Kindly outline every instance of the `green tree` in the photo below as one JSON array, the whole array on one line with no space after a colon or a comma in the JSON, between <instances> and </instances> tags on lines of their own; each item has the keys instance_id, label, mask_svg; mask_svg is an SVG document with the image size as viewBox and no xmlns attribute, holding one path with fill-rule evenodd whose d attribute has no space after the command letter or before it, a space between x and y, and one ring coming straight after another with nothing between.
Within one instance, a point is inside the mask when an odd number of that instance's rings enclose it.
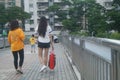
<instances>
[{"instance_id":1,"label":"green tree","mask_svg":"<svg viewBox=\"0 0 120 80\"><path fill-rule=\"evenodd\" d=\"M90 33L91 34L93 32L97 34L97 33L102 32L102 33L106 31L107 29L108 31L108 26L106 21L107 19L105 13L105 11L106 9L100 5L94 2L95 3L91 2L93 3L89 3L87 6L86 16L88 20L88 30Z\"/></svg>"},{"instance_id":2,"label":"green tree","mask_svg":"<svg viewBox=\"0 0 120 80\"><path fill-rule=\"evenodd\" d=\"M96 3L95 4L95 0L62 0L64 4L65 5L69 5L69 10L65 11L61 11L59 10L55 13L60 17L60 21L61 20L63 24L65 29L68 29L71 33L71 31L75 31L76 32L81 30L83 26L82 27L83 19L84 14L87 21L86 24L88 27L89 32L92 33L93 31L97 33L100 32L105 32L107 30L108 26L106 22L105 9L100 5ZM65 16L69 15L69 19Z\"/></svg>"},{"instance_id":3,"label":"green tree","mask_svg":"<svg viewBox=\"0 0 120 80\"><path fill-rule=\"evenodd\" d=\"M1 26L0 27L4 27L3 26L7 21L7 13L5 9L5 6L2 4L0 4L0 24Z\"/></svg>"},{"instance_id":4,"label":"green tree","mask_svg":"<svg viewBox=\"0 0 120 80\"><path fill-rule=\"evenodd\" d=\"M103 34L102 35L104 36L105 35L107 31L114 30L118 31L119 33L120 31L120 0L113 0L113 9L109 10L107 10L102 6L99 4L94 1L96 0L69 0L71 1L67 0L62 0L70 3L71 3L70 6L69 11L68 9L68 13L70 17L70 19L65 19L65 18L64 16L65 21L64 19L63 22L64 28L69 30L70 31L80 31L82 28L82 24L81 26L76 24L78 23L76 22L83 22L83 16L85 16L86 20L87 20L86 25L88 28L89 33L92 34L93 32L97 35Z\"/></svg>"},{"instance_id":5,"label":"green tree","mask_svg":"<svg viewBox=\"0 0 120 80\"><path fill-rule=\"evenodd\" d=\"M29 19L31 16L32 15L26 12L23 12L25 11L21 8L16 6L7 8L4 7L4 5L0 5L0 24L2 24L2 26L6 24L4 23L6 23L14 19L17 19L22 21L26 19Z\"/></svg>"},{"instance_id":6,"label":"green tree","mask_svg":"<svg viewBox=\"0 0 120 80\"><path fill-rule=\"evenodd\" d=\"M76 22L73 22L76 20L71 19L73 20L67 19L65 20L63 20L62 23L64 25L63 28L70 31L70 33L75 32L77 32L78 28L79 27L75 27L77 26Z\"/></svg>"},{"instance_id":7,"label":"green tree","mask_svg":"<svg viewBox=\"0 0 120 80\"><path fill-rule=\"evenodd\" d=\"M120 6L120 0L113 0L113 4L116 4Z\"/></svg>"},{"instance_id":8,"label":"green tree","mask_svg":"<svg viewBox=\"0 0 120 80\"><path fill-rule=\"evenodd\" d=\"M69 6L68 10L64 11L63 10L64 16L65 17L61 16L59 16L63 18L62 24L63 23L65 29L67 29L71 32L75 32L80 31L81 28L79 24L77 23L81 22L81 20L83 13L83 8L82 10L83 4L79 2L82 0L70 0L72 1L68 0L63 0L63 3L65 3L65 5Z\"/></svg>"},{"instance_id":9,"label":"green tree","mask_svg":"<svg viewBox=\"0 0 120 80\"><path fill-rule=\"evenodd\" d=\"M61 21L65 20L67 15L67 13L68 12L64 11L61 10L57 12L56 15L58 16L58 20Z\"/></svg>"},{"instance_id":10,"label":"green tree","mask_svg":"<svg viewBox=\"0 0 120 80\"><path fill-rule=\"evenodd\" d=\"M84 22L83 20L83 16L86 16L84 17L86 21L85 22L85 27L88 27L88 30L91 35L93 31L95 34L96 32L96 34L100 32L105 32L109 28L107 23L106 21L107 19L105 13L106 9L99 4L96 3L95 0L79 0L75 1L77 0L72 0L73 2L73 6L74 7L70 8L69 13L70 17L73 18L75 19L73 20L77 20L73 22ZM78 31L80 31L82 29L82 25L80 25ZM73 27L77 27L79 26L75 26Z\"/></svg>"},{"instance_id":11,"label":"green tree","mask_svg":"<svg viewBox=\"0 0 120 80\"><path fill-rule=\"evenodd\" d=\"M59 11L60 8L59 5L55 4L51 6L48 8L49 13L50 12L52 12L57 13L55 12Z\"/></svg>"},{"instance_id":12,"label":"green tree","mask_svg":"<svg viewBox=\"0 0 120 80\"><path fill-rule=\"evenodd\" d=\"M119 32L120 32L120 11L118 10L113 9L107 12L108 21L109 20L110 21L109 26L110 24L110 30L115 30Z\"/></svg>"},{"instance_id":13,"label":"green tree","mask_svg":"<svg viewBox=\"0 0 120 80\"><path fill-rule=\"evenodd\" d=\"M106 14L108 18L110 29L111 30L115 30L119 32L120 32L120 0L113 0L113 6L111 7L114 7L110 10L108 10Z\"/></svg>"},{"instance_id":14,"label":"green tree","mask_svg":"<svg viewBox=\"0 0 120 80\"><path fill-rule=\"evenodd\" d=\"M54 12L54 15L57 15L59 17L58 20L61 21L65 19L67 14L67 12L61 9L60 5L56 4L54 4L54 5L49 7L48 10L50 12ZM65 3L64 2L64 4L65 4Z\"/></svg>"},{"instance_id":15,"label":"green tree","mask_svg":"<svg viewBox=\"0 0 120 80\"><path fill-rule=\"evenodd\" d=\"M7 11L8 16L7 14L7 16L9 21L13 19L17 19L22 20L27 19L31 17L31 14L30 14L26 12L23 12L25 11L21 8L16 6L12 7L6 9Z\"/></svg>"},{"instance_id":16,"label":"green tree","mask_svg":"<svg viewBox=\"0 0 120 80\"><path fill-rule=\"evenodd\" d=\"M72 3L71 4L70 0L61 0L61 4L64 5L69 5L69 7Z\"/></svg>"}]
</instances>

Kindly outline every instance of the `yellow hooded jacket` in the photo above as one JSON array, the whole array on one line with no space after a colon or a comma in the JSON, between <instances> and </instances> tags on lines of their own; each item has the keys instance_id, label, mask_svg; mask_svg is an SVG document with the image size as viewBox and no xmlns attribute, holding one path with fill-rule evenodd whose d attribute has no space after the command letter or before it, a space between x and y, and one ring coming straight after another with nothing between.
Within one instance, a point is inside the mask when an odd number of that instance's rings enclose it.
<instances>
[{"instance_id":1,"label":"yellow hooded jacket","mask_svg":"<svg viewBox=\"0 0 120 80\"><path fill-rule=\"evenodd\" d=\"M25 38L25 36L23 30L21 28L17 28L17 29L10 31L9 32L8 37L8 41L11 47L12 52L13 51L17 51L20 50L24 48L24 42L23 42Z\"/></svg>"},{"instance_id":2,"label":"yellow hooded jacket","mask_svg":"<svg viewBox=\"0 0 120 80\"><path fill-rule=\"evenodd\" d=\"M31 45L35 44L36 40L35 37L31 37L30 40L29 40Z\"/></svg>"}]
</instances>

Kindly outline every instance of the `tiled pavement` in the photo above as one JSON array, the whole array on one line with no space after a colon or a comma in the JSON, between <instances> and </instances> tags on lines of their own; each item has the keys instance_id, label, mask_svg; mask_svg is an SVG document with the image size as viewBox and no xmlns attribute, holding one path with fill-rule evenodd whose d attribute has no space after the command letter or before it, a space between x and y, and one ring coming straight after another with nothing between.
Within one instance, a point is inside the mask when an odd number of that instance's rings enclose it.
<instances>
[{"instance_id":1,"label":"tiled pavement","mask_svg":"<svg viewBox=\"0 0 120 80\"><path fill-rule=\"evenodd\" d=\"M77 80L77 79L71 66L65 54L65 52L63 47L60 43L56 43L58 44L55 44L56 62L56 66L54 70L55 71L49 71L49 70L46 72L41 73L39 72L41 67L41 65L38 59L37 46L36 49L36 53L31 53L30 50L30 45L26 45L25 48L25 57L24 61L23 70L24 74L16 74L16 71L14 70L13 61L13 57L9 48L4 49L0 49L0 80Z\"/></svg>"}]
</instances>

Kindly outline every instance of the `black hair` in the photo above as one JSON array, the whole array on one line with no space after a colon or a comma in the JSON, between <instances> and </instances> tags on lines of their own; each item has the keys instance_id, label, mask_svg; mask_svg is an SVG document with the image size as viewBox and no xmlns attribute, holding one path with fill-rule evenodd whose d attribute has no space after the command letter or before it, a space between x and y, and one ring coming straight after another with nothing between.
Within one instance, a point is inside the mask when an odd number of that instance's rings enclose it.
<instances>
[{"instance_id":1,"label":"black hair","mask_svg":"<svg viewBox=\"0 0 120 80\"><path fill-rule=\"evenodd\" d=\"M32 37L34 37L34 34L32 34Z\"/></svg>"},{"instance_id":2,"label":"black hair","mask_svg":"<svg viewBox=\"0 0 120 80\"><path fill-rule=\"evenodd\" d=\"M10 30L14 30L18 28L19 26L19 24L17 20L12 20L9 25L10 29Z\"/></svg>"},{"instance_id":3,"label":"black hair","mask_svg":"<svg viewBox=\"0 0 120 80\"><path fill-rule=\"evenodd\" d=\"M40 36L45 37L47 28L47 21L46 17L42 16L40 19L40 21L38 27L38 32Z\"/></svg>"}]
</instances>

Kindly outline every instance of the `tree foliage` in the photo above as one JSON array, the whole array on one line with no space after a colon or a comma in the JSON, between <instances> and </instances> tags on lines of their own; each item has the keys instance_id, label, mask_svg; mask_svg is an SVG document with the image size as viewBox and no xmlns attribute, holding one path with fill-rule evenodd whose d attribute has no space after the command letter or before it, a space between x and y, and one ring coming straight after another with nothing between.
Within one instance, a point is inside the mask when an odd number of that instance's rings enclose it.
<instances>
[{"instance_id":1,"label":"tree foliage","mask_svg":"<svg viewBox=\"0 0 120 80\"><path fill-rule=\"evenodd\" d=\"M85 18L87 21L85 24L86 27L88 27L88 30L90 34L93 32L97 33L100 32L105 32L107 29L106 17L104 11L105 13L105 8L100 5L94 2L96 1L92 0L87 0L81 1L83 0L79 0L76 2L75 0L71 0L73 1L73 7L70 8L69 13L70 16L72 20L75 20L73 21L77 24L78 21L80 25L81 22L82 24L83 22L83 17L85 14ZM81 26L79 25L75 26L74 25L74 29L76 26L78 30L76 31L80 31L82 29L83 25L81 24Z\"/></svg>"},{"instance_id":2,"label":"tree foliage","mask_svg":"<svg viewBox=\"0 0 120 80\"><path fill-rule=\"evenodd\" d=\"M22 20L30 18L31 16L29 13L25 12L24 11L22 8L16 6L7 8L4 7L4 5L0 5L0 24L3 24L4 26L5 23L10 21L14 19Z\"/></svg>"},{"instance_id":3,"label":"tree foliage","mask_svg":"<svg viewBox=\"0 0 120 80\"><path fill-rule=\"evenodd\" d=\"M0 4L0 25L2 25L6 23L7 21L7 13L5 9L5 6L2 4Z\"/></svg>"},{"instance_id":4,"label":"tree foliage","mask_svg":"<svg viewBox=\"0 0 120 80\"><path fill-rule=\"evenodd\" d=\"M24 11L22 8L15 6L16 7L11 7L6 9L8 14L8 20L15 19L23 20L24 19L30 18L31 16L29 13L25 12Z\"/></svg>"},{"instance_id":5,"label":"tree foliage","mask_svg":"<svg viewBox=\"0 0 120 80\"><path fill-rule=\"evenodd\" d=\"M50 12L55 12L59 11L60 8L59 5L55 4L51 6L48 8L49 13Z\"/></svg>"},{"instance_id":6,"label":"tree foliage","mask_svg":"<svg viewBox=\"0 0 120 80\"><path fill-rule=\"evenodd\" d=\"M113 8L111 10L107 10L106 14L107 18L107 19L109 22L110 30L114 30L120 32L120 0L113 0Z\"/></svg>"},{"instance_id":7,"label":"tree foliage","mask_svg":"<svg viewBox=\"0 0 120 80\"><path fill-rule=\"evenodd\" d=\"M100 5L96 3L91 3L87 4L86 18L88 19L88 30L90 33L95 32L93 33L105 32L106 31L108 27L106 21L107 17L106 19L105 12L105 8Z\"/></svg>"},{"instance_id":8,"label":"tree foliage","mask_svg":"<svg viewBox=\"0 0 120 80\"><path fill-rule=\"evenodd\" d=\"M97 0L62 0L64 4L61 6L65 5L69 5L69 10L65 11L62 11L58 10L56 14L60 17L60 21L62 21L65 29L68 29L70 31L77 31L75 32L82 30L83 25L80 23L83 23L83 17L84 15L86 20L86 26L88 27L88 31L90 35L91 34L94 32L96 35L100 33L105 33L112 30L116 30L116 31L120 32L120 1L118 0L113 0L114 5L113 6L114 8L110 10L108 10L99 4L95 2ZM69 15L69 19L65 16Z\"/></svg>"},{"instance_id":9,"label":"tree foliage","mask_svg":"<svg viewBox=\"0 0 120 80\"><path fill-rule=\"evenodd\" d=\"M70 0L61 0L61 4L64 6L65 5L69 5L69 7L72 3L71 4Z\"/></svg>"},{"instance_id":10,"label":"tree foliage","mask_svg":"<svg viewBox=\"0 0 120 80\"><path fill-rule=\"evenodd\" d=\"M70 19L72 20L69 19L65 19L67 20L63 20L62 23L64 26L63 25L64 29L70 30L68 31L73 32L77 32L75 31L79 30L77 26L76 28L77 25L75 21L76 20Z\"/></svg>"},{"instance_id":11,"label":"tree foliage","mask_svg":"<svg viewBox=\"0 0 120 80\"><path fill-rule=\"evenodd\" d=\"M67 12L61 10L56 13L56 14L59 18L58 19L59 21L63 21L65 18L66 20Z\"/></svg>"},{"instance_id":12,"label":"tree foliage","mask_svg":"<svg viewBox=\"0 0 120 80\"><path fill-rule=\"evenodd\" d=\"M109 23L110 27L111 30L115 30L119 32L120 32L120 11L118 10L113 9L107 12L107 14L108 20L112 22Z\"/></svg>"},{"instance_id":13,"label":"tree foliage","mask_svg":"<svg viewBox=\"0 0 120 80\"><path fill-rule=\"evenodd\" d=\"M113 0L113 4L116 4L120 6L120 0Z\"/></svg>"}]
</instances>

